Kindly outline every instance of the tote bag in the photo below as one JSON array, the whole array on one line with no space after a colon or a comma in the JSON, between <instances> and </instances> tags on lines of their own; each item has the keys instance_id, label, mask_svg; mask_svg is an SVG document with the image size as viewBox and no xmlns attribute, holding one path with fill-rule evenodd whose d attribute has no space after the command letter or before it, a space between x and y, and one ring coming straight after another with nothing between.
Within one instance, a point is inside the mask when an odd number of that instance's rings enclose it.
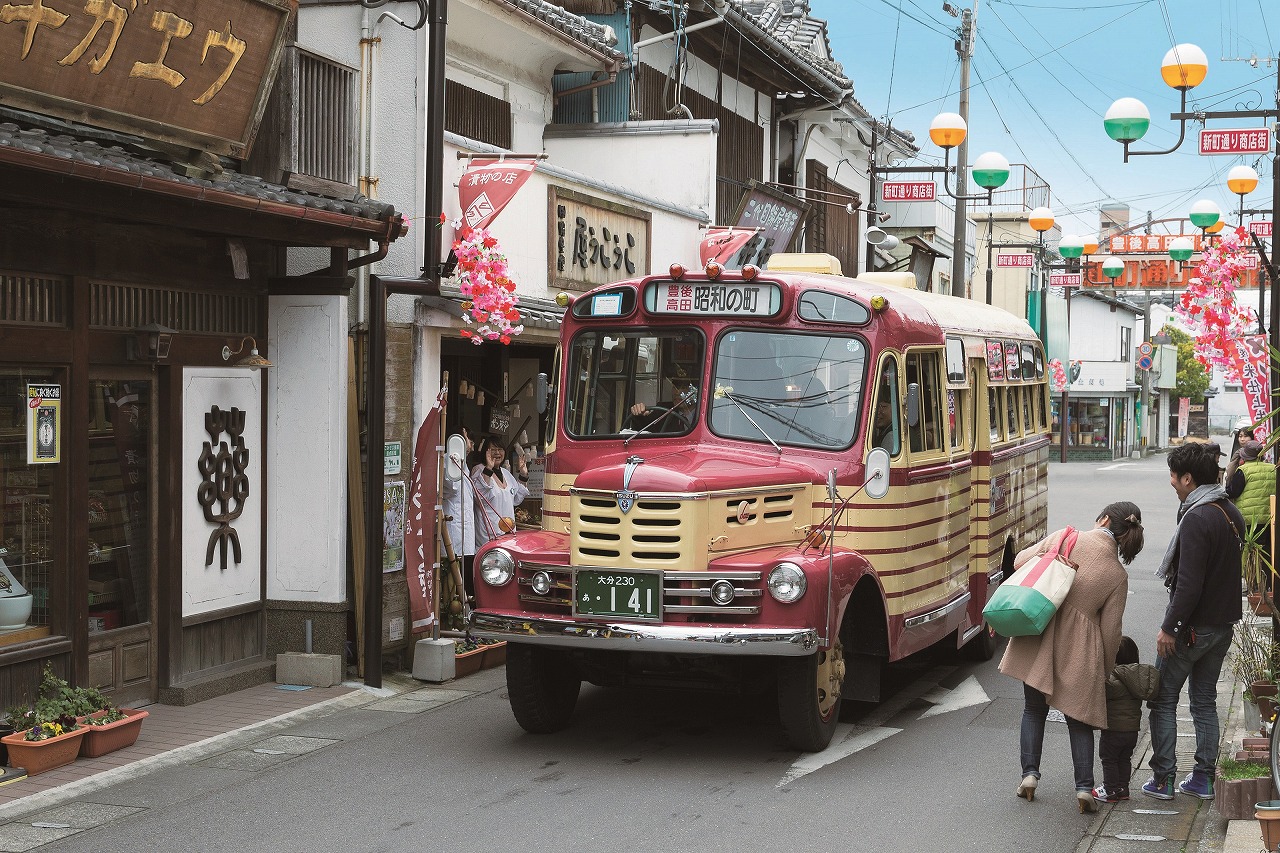
<instances>
[{"instance_id":1,"label":"tote bag","mask_svg":"<svg viewBox=\"0 0 1280 853\"><path fill-rule=\"evenodd\" d=\"M1077 531L1068 526L1059 538L1056 546L1043 555L1034 555L997 589L983 610L984 619L996 631L1006 637L1037 635L1042 633L1066 597L1074 578L1077 566L1067 558L1077 538Z\"/></svg>"}]
</instances>

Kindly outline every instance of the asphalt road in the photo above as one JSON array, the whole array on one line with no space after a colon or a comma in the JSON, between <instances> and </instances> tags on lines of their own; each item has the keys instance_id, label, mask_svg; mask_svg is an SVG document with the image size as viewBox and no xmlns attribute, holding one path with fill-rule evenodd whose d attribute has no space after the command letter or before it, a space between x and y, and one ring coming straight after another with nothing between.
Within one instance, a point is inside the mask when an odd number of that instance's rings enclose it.
<instances>
[{"instance_id":1,"label":"asphalt road","mask_svg":"<svg viewBox=\"0 0 1280 853\"><path fill-rule=\"evenodd\" d=\"M1017 727L1021 708L1021 684L998 674L996 663L957 664L944 656L923 656L895 668L890 698L865 710L829 750L802 757L784 745L769 698L585 688L572 728L552 736L527 736L511 719L501 669L295 725L275 739L156 772L86 795L80 806L111 810L106 823L36 849L67 851L406 851L554 851L558 853L636 851L1075 851L1092 818L1076 811L1065 725L1049 726L1041 786L1033 804L1018 799ZM1143 508L1147 545L1132 567L1126 629L1150 661L1165 592L1152 574L1172 532L1176 504L1163 454L1145 460L1110 464L1050 463L1050 527L1091 525L1101 507L1112 500L1131 499Z\"/></svg>"}]
</instances>

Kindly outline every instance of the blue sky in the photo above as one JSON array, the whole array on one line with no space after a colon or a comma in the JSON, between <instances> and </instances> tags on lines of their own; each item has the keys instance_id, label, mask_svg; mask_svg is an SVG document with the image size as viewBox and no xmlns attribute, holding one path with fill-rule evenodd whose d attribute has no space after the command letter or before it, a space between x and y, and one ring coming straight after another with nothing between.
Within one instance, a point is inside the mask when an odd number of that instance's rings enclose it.
<instances>
[{"instance_id":1,"label":"blue sky","mask_svg":"<svg viewBox=\"0 0 1280 853\"><path fill-rule=\"evenodd\" d=\"M1196 43L1210 59L1207 80L1189 93L1188 110L1215 111L1275 107L1280 29L1280 0L978 0L977 34L971 71L969 161L988 149L1001 152L1013 163L1027 163L1050 184L1055 217L1065 233L1097 233L1098 206L1111 201L1130 205L1133 218L1185 216L1194 200L1205 197L1218 203L1234 226L1240 199L1225 188L1227 171L1241 162L1255 167L1262 178L1257 189L1246 198L1246 207L1271 209L1271 156L1257 160L1197 154L1198 124L1188 123L1187 137L1177 152L1161 156L1138 156L1123 164L1122 147L1105 135L1101 119L1114 99L1133 96L1145 102L1152 116L1151 130L1132 149L1167 149L1177 141L1178 125L1168 117L1179 109L1178 92L1164 85L1159 72L1163 56L1174 43ZM942 0L810 0L813 17L827 21L833 53L854 83L854 95L872 114L915 133L923 162L940 162L942 153L928 138L929 123L938 112L958 112L959 62L953 44L959 21L942 11ZM1263 120L1210 120L1208 128L1259 127ZM971 4L975 0L952 0L952 5ZM1257 56L1256 69L1246 60Z\"/></svg>"}]
</instances>

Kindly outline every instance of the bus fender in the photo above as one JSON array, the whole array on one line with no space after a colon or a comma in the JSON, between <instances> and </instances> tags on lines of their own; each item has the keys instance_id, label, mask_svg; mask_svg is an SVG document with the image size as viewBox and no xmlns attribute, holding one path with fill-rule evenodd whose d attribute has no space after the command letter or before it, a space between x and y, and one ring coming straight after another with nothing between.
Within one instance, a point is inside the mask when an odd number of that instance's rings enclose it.
<instances>
[{"instance_id":1,"label":"bus fender","mask_svg":"<svg viewBox=\"0 0 1280 853\"><path fill-rule=\"evenodd\" d=\"M878 578L865 558L855 552L837 553L834 558L835 570L833 581L833 621L843 645L846 674L843 694L846 699L869 702L879 702L881 694L881 675L890 655L888 618L884 591Z\"/></svg>"}]
</instances>

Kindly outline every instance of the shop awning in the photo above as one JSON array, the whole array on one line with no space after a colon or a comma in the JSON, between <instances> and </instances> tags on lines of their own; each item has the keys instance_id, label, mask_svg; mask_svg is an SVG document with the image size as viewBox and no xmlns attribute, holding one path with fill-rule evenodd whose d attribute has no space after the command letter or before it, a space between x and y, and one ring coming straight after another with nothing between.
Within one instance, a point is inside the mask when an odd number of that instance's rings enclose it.
<instances>
[{"instance_id":1,"label":"shop awning","mask_svg":"<svg viewBox=\"0 0 1280 853\"><path fill-rule=\"evenodd\" d=\"M542 329L558 332L561 325L565 309L550 300L521 296L517 306L520 311L523 325L528 329ZM460 320L466 315L462 306L468 299L456 288L441 286L441 296L419 296L417 302L426 307L442 311Z\"/></svg>"}]
</instances>

